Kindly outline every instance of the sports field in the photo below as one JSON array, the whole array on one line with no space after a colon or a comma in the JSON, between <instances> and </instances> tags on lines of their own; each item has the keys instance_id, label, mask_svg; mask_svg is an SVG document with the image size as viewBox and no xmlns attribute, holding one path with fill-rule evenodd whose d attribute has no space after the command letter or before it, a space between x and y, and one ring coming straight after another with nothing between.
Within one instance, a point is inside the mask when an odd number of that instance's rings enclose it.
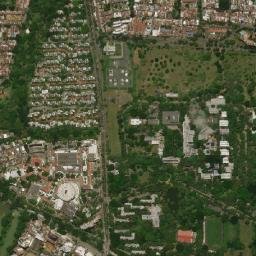
<instances>
[{"instance_id":1,"label":"sports field","mask_svg":"<svg viewBox=\"0 0 256 256\"><path fill-rule=\"evenodd\" d=\"M222 223L220 219L215 217L207 217L206 222L206 244L208 245L210 249L216 249L222 247L223 235Z\"/></svg>"},{"instance_id":2,"label":"sports field","mask_svg":"<svg viewBox=\"0 0 256 256\"><path fill-rule=\"evenodd\" d=\"M221 219L219 217L211 216L206 218L206 243L210 249L214 250L227 247L228 242L233 241L239 238L239 224L234 225L229 222L225 222L223 223Z\"/></svg>"}]
</instances>

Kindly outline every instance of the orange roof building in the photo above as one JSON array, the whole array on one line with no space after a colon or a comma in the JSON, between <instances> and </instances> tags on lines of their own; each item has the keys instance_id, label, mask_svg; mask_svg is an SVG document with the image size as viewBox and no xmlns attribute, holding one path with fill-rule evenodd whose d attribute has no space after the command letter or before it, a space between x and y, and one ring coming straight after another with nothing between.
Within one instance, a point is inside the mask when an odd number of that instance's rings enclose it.
<instances>
[{"instance_id":1,"label":"orange roof building","mask_svg":"<svg viewBox=\"0 0 256 256\"><path fill-rule=\"evenodd\" d=\"M86 188L88 189L92 189L93 187L93 176L94 166L94 162L88 161L87 164L87 183Z\"/></svg>"},{"instance_id":2,"label":"orange roof building","mask_svg":"<svg viewBox=\"0 0 256 256\"><path fill-rule=\"evenodd\" d=\"M136 18L135 17L132 21L130 26L131 34L140 35L144 35L146 28L147 27L145 22L140 19Z\"/></svg>"},{"instance_id":3,"label":"orange roof building","mask_svg":"<svg viewBox=\"0 0 256 256\"><path fill-rule=\"evenodd\" d=\"M184 243L188 243L190 244L195 242L196 238L196 233L190 230L189 231L179 230L178 229L176 240L177 238L177 242Z\"/></svg>"}]
</instances>

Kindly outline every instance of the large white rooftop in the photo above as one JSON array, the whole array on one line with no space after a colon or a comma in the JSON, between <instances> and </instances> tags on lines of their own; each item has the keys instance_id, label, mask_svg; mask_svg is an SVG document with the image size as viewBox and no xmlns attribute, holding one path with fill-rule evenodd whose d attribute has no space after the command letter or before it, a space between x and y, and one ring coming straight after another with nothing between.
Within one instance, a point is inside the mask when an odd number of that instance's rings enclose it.
<instances>
[{"instance_id":1,"label":"large white rooftop","mask_svg":"<svg viewBox=\"0 0 256 256\"><path fill-rule=\"evenodd\" d=\"M72 200L78 198L80 193L79 187L76 183L72 182L65 182L67 183L63 183L58 187L57 192L57 196L62 200L67 202Z\"/></svg>"}]
</instances>

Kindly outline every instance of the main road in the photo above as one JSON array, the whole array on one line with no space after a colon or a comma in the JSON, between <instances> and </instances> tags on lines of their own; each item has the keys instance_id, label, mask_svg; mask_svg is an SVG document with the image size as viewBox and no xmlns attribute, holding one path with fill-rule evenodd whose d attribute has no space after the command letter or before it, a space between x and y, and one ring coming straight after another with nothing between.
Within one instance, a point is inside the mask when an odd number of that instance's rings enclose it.
<instances>
[{"instance_id":1,"label":"main road","mask_svg":"<svg viewBox=\"0 0 256 256\"><path fill-rule=\"evenodd\" d=\"M97 94L100 119L101 128L100 139L101 148L102 170L102 174L103 184L102 188L103 206L103 230L104 236L103 255L109 255L110 247L109 224L109 209L108 207L109 201L107 175L107 161L106 142L107 138L106 131L106 112L104 104L103 89L104 80L103 75L103 71L101 63L102 55L102 50L100 47L98 40L99 36L98 32L98 28L96 27L94 17L94 13L93 0L86 0L85 3L88 25L90 29L92 55L95 68L95 72L96 78L98 82L97 87Z\"/></svg>"}]
</instances>

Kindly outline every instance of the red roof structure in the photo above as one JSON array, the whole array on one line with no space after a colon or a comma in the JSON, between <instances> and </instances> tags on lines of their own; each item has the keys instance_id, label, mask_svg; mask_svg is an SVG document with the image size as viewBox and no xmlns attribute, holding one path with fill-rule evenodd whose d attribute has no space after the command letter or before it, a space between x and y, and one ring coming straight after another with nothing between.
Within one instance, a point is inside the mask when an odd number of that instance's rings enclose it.
<instances>
[{"instance_id":1,"label":"red roof structure","mask_svg":"<svg viewBox=\"0 0 256 256\"><path fill-rule=\"evenodd\" d=\"M176 239L177 239L178 242L183 243L188 243L190 244L195 242L196 237L196 233L190 230L188 231L178 230Z\"/></svg>"}]
</instances>

